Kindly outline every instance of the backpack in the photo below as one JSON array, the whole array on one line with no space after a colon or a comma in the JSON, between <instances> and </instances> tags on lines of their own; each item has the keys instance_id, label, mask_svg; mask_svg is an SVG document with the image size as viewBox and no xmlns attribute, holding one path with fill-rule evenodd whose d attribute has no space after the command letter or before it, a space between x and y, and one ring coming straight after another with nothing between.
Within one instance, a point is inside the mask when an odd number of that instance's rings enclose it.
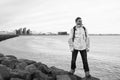
<instances>
[{"instance_id":1,"label":"backpack","mask_svg":"<svg viewBox=\"0 0 120 80\"><path fill-rule=\"evenodd\" d=\"M74 42L75 35L76 27L75 25L73 28L73 36L72 41ZM83 28L85 32L85 36L87 39L87 34L86 29L83 25Z\"/></svg>"}]
</instances>

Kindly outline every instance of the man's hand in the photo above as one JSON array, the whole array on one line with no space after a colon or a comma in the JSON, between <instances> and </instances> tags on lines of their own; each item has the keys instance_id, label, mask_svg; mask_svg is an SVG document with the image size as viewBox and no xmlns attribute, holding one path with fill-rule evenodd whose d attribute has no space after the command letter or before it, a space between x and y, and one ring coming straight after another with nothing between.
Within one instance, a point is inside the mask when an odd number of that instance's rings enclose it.
<instances>
[{"instance_id":1,"label":"man's hand","mask_svg":"<svg viewBox=\"0 0 120 80\"><path fill-rule=\"evenodd\" d=\"M72 53L74 50L74 48L69 49L71 50Z\"/></svg>"},{"instance_id":2,"label":"man's hand","mask_svg":"<svg viewBox=\"0 0 120 80\"><path fill-rule=\"evenodd\" d=\"M88 47L86 50L88 53L90 51Z\"/></svg>"}]
</instances>

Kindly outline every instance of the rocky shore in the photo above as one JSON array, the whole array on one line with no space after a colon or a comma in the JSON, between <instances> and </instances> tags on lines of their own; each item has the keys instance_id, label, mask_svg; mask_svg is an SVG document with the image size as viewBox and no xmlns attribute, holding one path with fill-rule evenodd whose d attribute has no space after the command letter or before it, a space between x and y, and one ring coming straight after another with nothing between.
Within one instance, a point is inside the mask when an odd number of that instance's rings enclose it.
<instances>
[{"instance_id":1,"label":"rocky shore","mask_svg":"<svg viewBox=\"0 0 120 80\"><path fill-rule=\"evenodd\" d=\"M5 55L0 53L0 80L79 80L83 79L79 77L78 76L69 74L69 72L61 69L56 68L55 66L49 67L43 63L41 62L37 62L32 60L24 59L19 59L16 57L12 55Z\"/></svg>"},{"instance_id":2,"label":"rocky shore","mask_svg":"<svg viewBox=\"0 0 120 80\"><path fill-rule=\"evenodd\" d=\"M14 35L16 34L12 35L6 34L4 35L0 35L0 41L1 41L12 38L19 36L20 35Z\"/></svg>"}]
</instances>

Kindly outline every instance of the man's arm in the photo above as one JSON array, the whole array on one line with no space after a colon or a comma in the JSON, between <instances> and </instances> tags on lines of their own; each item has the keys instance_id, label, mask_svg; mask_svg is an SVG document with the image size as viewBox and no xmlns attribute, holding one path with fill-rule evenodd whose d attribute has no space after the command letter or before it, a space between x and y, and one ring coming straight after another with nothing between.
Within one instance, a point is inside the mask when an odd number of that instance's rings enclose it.
<instances>
[{"instance_id":1,"label":"man's arm","mask_svg":"<svg viewBox=\"0 0 120 80\"><path fill-rule=\"evenodd\" d=\"M68 42L70 50L73 51L74 49L73 42L72 38L73 40L73 29L71 29L69 36Z\"/></svg>"},{"instance_id":2,"label":"man's arm","mask_svg":"<svg viewBox=\"0 0 120 80\"><path fill-rule=\"evenodd\" d=\"M86 41L86 46L88 52L90 49L90 40L87 30L86 31L87 36Z\"/></svg>"}]
</instances>

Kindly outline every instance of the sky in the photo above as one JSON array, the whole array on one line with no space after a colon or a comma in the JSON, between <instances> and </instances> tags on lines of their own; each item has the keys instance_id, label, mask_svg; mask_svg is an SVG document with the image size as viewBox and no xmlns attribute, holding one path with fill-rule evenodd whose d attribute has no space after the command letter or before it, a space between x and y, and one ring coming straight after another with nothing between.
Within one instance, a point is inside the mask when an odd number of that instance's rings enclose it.
<instances>
[{"instance_id":1,"label":"sky","mask_svg":"<svg viewBox=\"0 0 120 80\"><path fill-rule=\"evenodd\" d=\"M16 29L23 28L25 27L32 30L32 31L39 32L53 32L55 33L61 31L65 31L70 32L70 30L75 24L75 18L79 16L80 17L81 17L83 21L83 25L87 28L89 34L90 33L97 34L101 33L106 34L120 34L119 28L120 26L120 0L0 0L0 31L12 31Z\"/></svg>"}]
</instances>

